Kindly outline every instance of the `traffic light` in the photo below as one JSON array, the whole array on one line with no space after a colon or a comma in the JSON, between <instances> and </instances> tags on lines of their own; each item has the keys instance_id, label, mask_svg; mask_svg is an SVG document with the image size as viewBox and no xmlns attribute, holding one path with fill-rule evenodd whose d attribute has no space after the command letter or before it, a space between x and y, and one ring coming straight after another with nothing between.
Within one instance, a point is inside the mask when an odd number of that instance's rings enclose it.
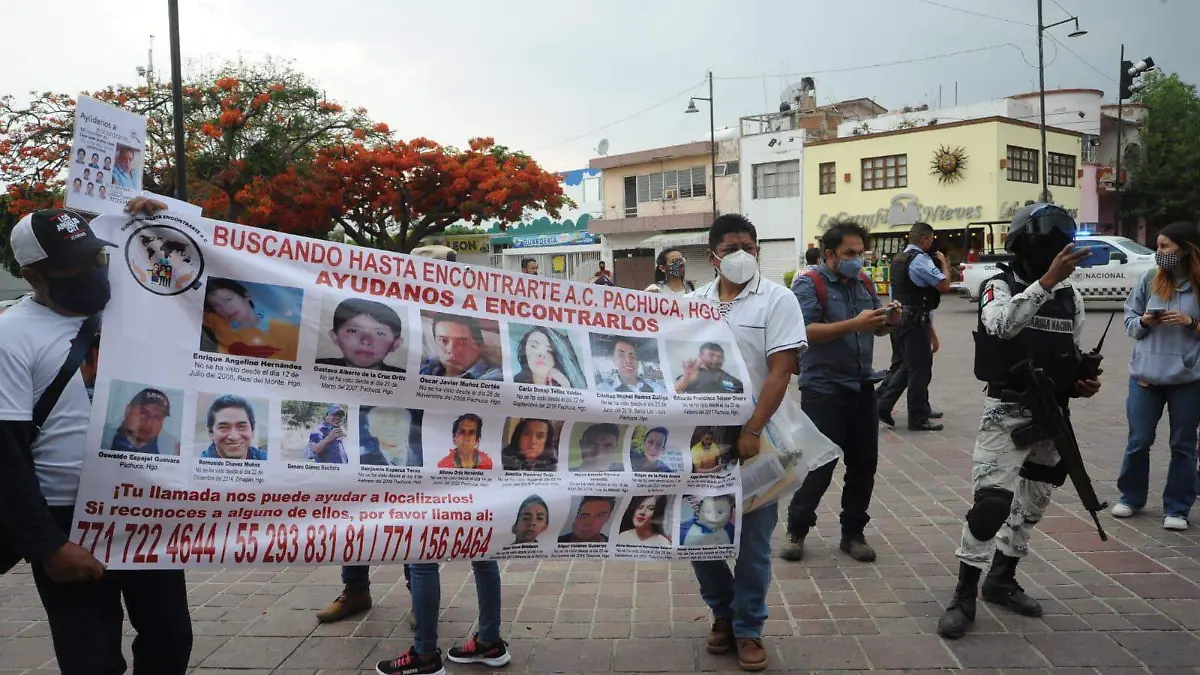
<instances>
[{"instance_id":1,"label":"traffic light","mask_svg":"<svg viewBox=\"0 0 1200 675\"><path fill-rule=\"evenodd\" d=\"M1119 93L1120 100L1129 100L1136 91L1145 85L1141 82L1135 83L1134 80L1149 71L1155 69L1155 63L1151 57L1146 57L1136 63L1129 61L1122 61L1122 68Z\"/></svg>"}]
</instances>

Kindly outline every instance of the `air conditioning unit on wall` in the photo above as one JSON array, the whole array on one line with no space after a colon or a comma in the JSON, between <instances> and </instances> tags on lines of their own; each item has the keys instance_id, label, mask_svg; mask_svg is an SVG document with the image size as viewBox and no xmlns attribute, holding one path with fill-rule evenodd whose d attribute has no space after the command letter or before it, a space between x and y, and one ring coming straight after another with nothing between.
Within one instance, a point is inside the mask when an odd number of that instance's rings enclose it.
<instances>
[{"instance_id":1,"label":"air conditioning unit on wall","mask_svg":"<svg viewBox=\"0 0 1200 675\"><path fill-rule=\"evenodd\" d=\"M664 201L673 201L678 198L678 194L677 189L668 188L664 190Z\"/></svg>"}]
</instances>

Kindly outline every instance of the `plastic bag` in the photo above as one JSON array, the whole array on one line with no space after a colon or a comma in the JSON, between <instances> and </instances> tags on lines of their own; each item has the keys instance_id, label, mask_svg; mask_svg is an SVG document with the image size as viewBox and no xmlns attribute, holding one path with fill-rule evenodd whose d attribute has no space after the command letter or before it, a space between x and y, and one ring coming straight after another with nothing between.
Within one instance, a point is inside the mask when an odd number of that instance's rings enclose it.
<instances>
[{"instance_id":1,"label":"plastic bag","mask_svg":"<svg viewBox=\"0 0 1200 675\"><path fill-rule=\"evenodd\" d=\"M799 390L789 387L779 407L766 426L761 438L760 454L741 465L741 479L743 494L743 512L749 512L775 502L799 488L809 472L843 456L841 449L823 434L801 409Z\"/></svg>"}]
</instances>

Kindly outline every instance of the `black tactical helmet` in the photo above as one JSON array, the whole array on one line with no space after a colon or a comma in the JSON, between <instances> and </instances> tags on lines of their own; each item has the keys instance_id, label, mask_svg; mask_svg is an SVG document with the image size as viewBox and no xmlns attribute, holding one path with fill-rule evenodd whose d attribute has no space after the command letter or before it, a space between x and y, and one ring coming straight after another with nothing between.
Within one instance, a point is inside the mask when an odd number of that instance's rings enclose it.
<instances>
[{"instance_id":1,"label":"black tactical helmet","mask_svg":"<svg viewBox=\"0 0 1200 675\"><path fill-rule=\"evenodd\" d=\"M1049 240L1056 246L1055 253L1074 238L1076 230L1076 222L1064 209L1056 205L1043 203L1036 203L1017 210L1011 222L1005 241L1005 250L1014 253L1026 251L1040 241Z\"/></svg>"}]
</instances>

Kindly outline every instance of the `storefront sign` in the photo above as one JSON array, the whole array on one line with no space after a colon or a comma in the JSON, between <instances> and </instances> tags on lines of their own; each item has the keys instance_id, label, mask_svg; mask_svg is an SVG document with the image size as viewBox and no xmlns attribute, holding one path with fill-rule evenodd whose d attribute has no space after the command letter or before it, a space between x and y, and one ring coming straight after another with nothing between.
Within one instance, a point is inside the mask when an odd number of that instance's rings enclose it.
<instances>
[{"instance_id":1,"label":"storefront sign","mask_svg":"<svg viewBox=\"0 0 1200 675\"><path fill-rule=\"evenodd\" d=\"M1014 202L1002 202L1000 208L999 219L1010 219L1015 215L1016 211L1025 206L1024 202L1012 201ZM1080 210L1058 205L1065 210L1073 218L1077 218Z\"/></svg>"},{"instance_id":2,"label":"storefront sign","mask_svg":"<svg viewBox=\"0 0 1200 675\"><path fill-rule=\"evenodd\" d=\"M590 232L584 231L574 231L554 234L524 235L512 237L512 248L527 248L572 245L582 245L599 243L598 238Z\"/></svg>"},{"instance_id":3,"label":"storefront sign","mask_svg":"<svg viewBox=\"0 0 1200 675\"><path fill-rule=\"evenodd\" d=\"M433 237L429 241L429 243L444 245L454 250L458 253L486 253L489 249L489 236L485 234L478 235L457 235Z\"/></svg>"},{"instance_id":4,"label":"storefront sign","mask_svg":"<svg viewBox=\"0 0 1200 675\"><path fill-rule=\"evenodd\" d=\"M871 228L881 226L908 226L919 221L930 223L953 221L967 221L982 218L983 206L956 207L945 205L928 206L921 204L917 196L910 194L901 194L893 197L888 207L866 214L852 214L845 212L834 214L821 214L817 224L818 228L824 229L833 220L852 220L865 227Z\"/></svg>"}]
</instances>

